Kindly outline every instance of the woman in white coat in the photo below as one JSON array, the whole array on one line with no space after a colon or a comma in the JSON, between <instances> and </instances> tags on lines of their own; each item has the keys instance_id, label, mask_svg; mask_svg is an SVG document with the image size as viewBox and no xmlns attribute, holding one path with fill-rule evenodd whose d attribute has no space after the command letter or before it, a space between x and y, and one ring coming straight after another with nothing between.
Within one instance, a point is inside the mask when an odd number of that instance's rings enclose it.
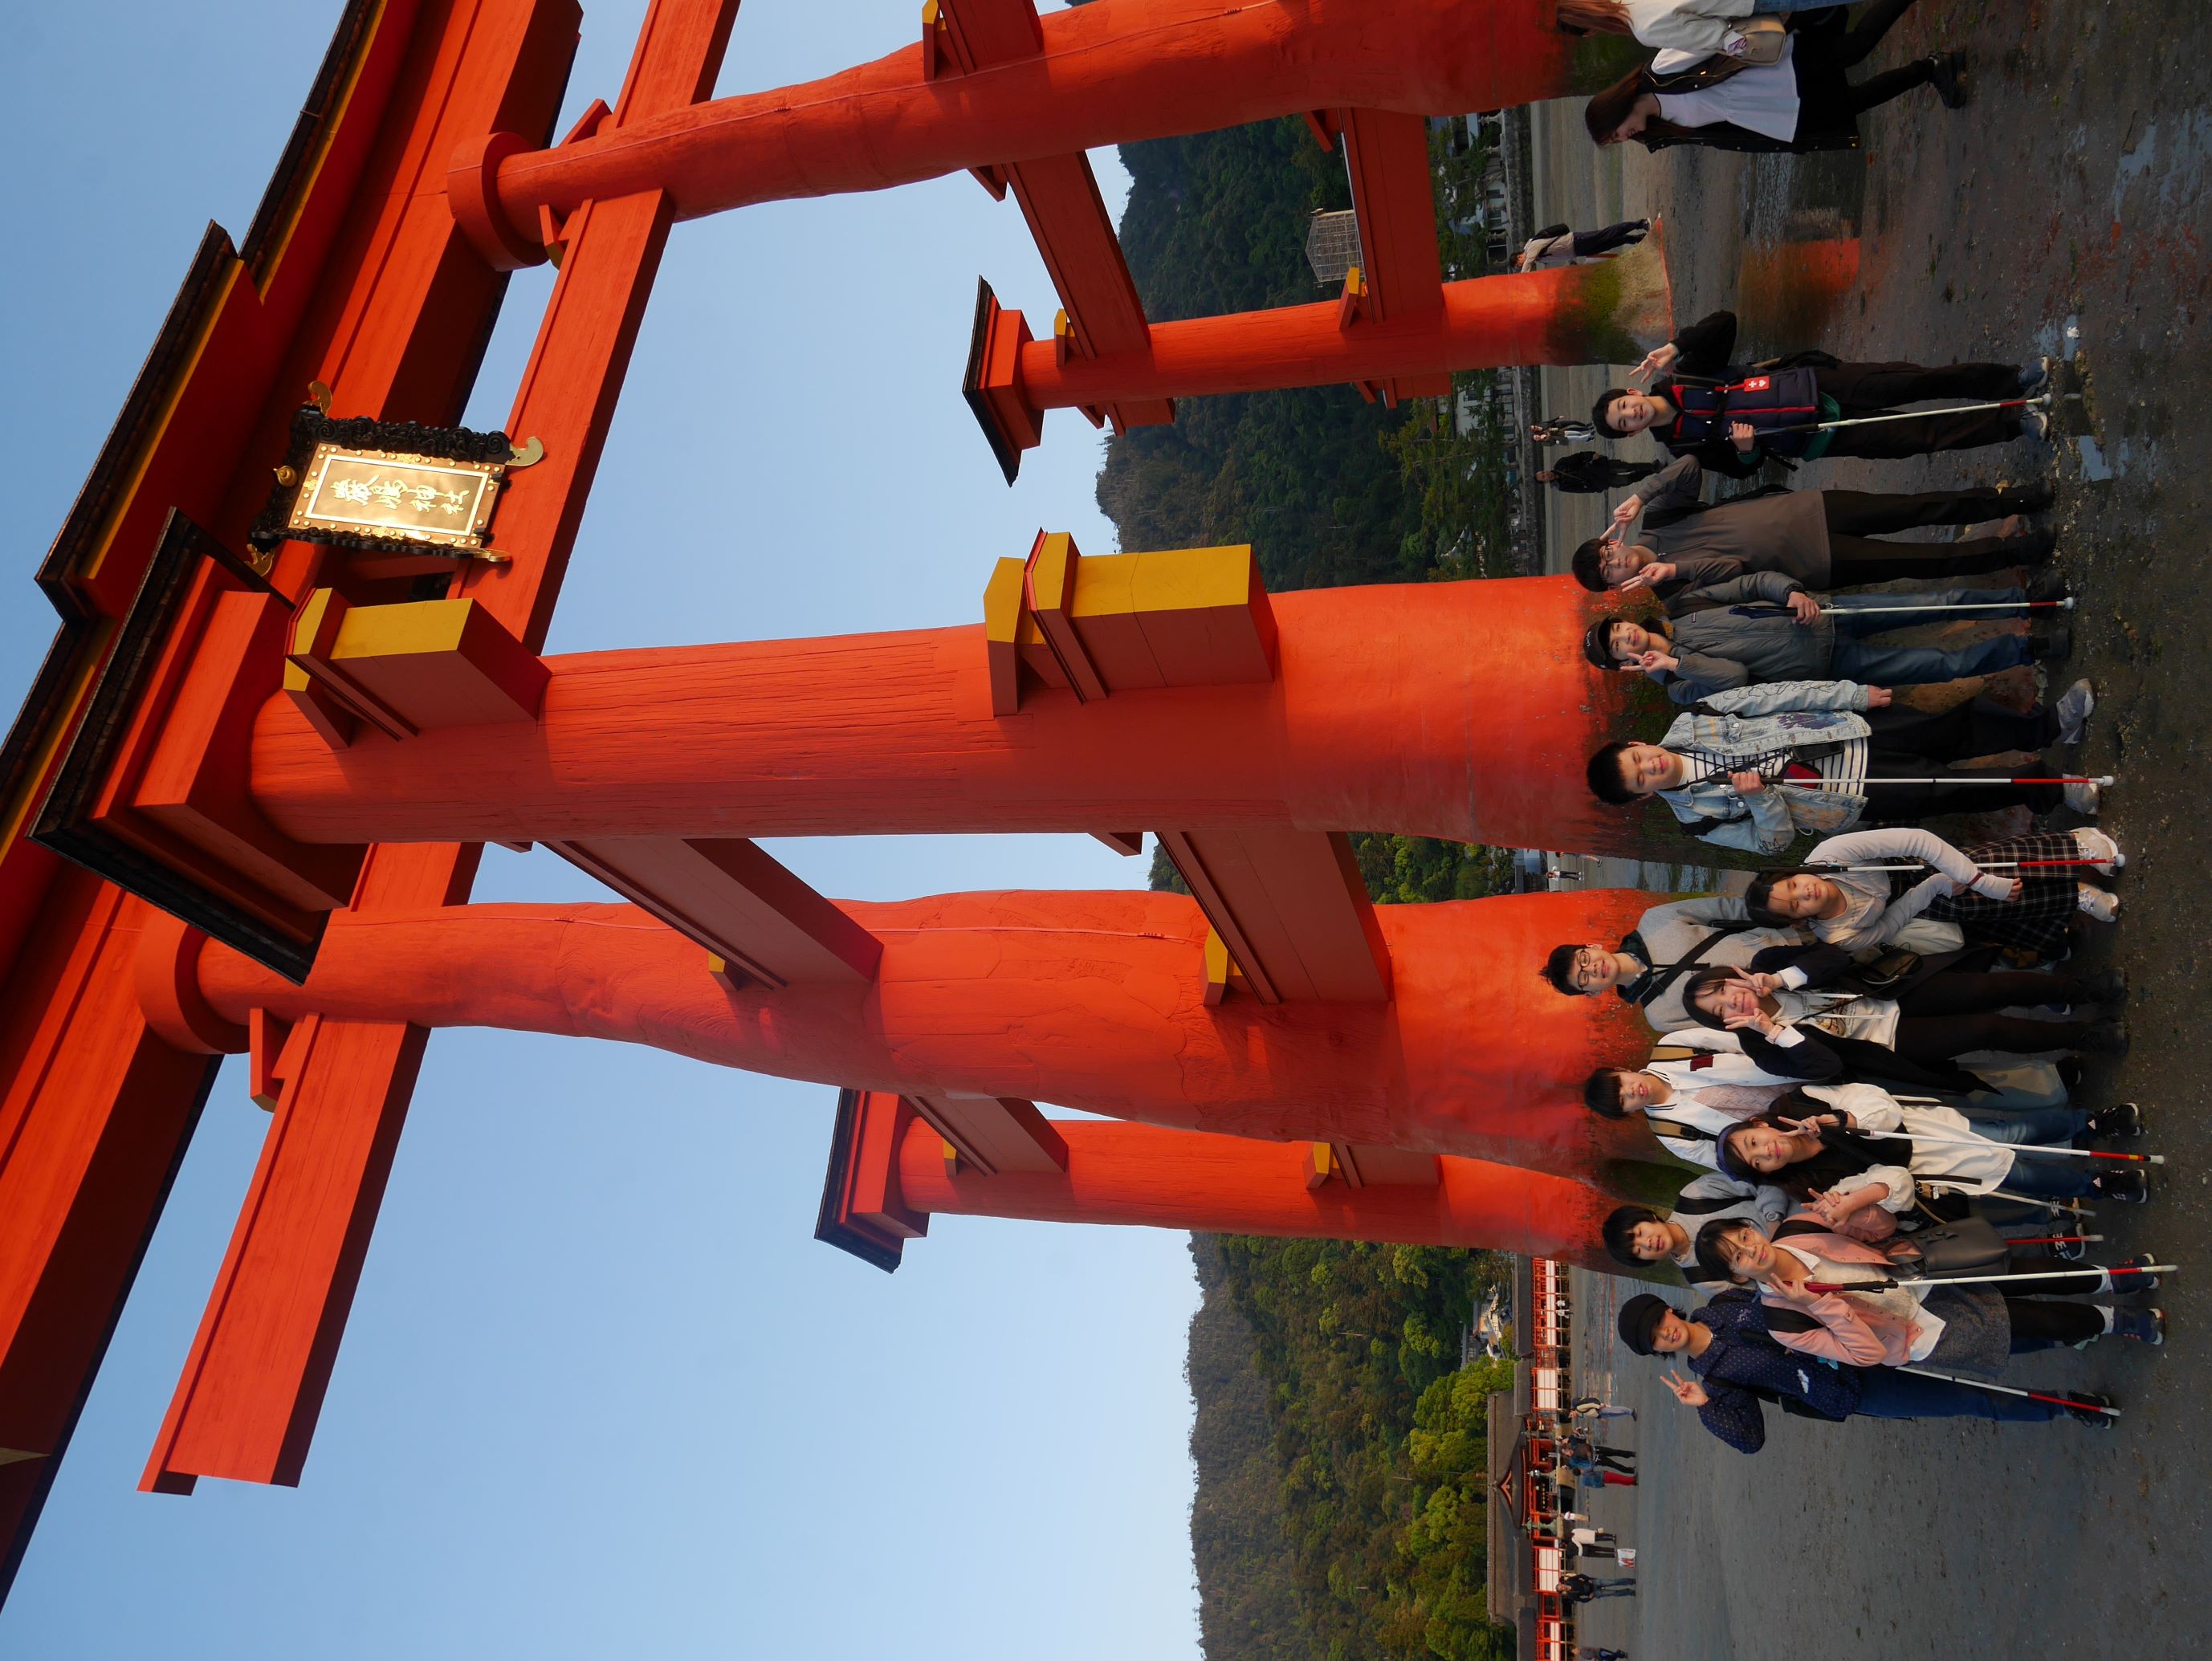
<instances>
[{"instance_id":1,"label":"woman in white coat","mask_svg":"<svg viewBox=\"0 0 2212 1661\"><path fill-rule=\"evenodd\" d=\"M1799 1200L1831 1228L1875 1206L1900 1215L1914 1208L1919 1181L1939 1185L1950 1191L1984 1195L1999 1189L2034 1197L2141 1199L2144 1188L2141 1173L2124 1165L2108 1175L2092 1176L2090 1161L2024 1156L2014 1150L2021 1144L2063 1146L2080 1135L2133 1136L2140 1131L2140 1113L2129 1103L2096 1116L2070 1106L2031 1109L1977 1123L1948 1106L1903 1104L1876 1086L1806 1087L1760 1116L1723 1131L1715 1152L1717 1169L1741 1183L1771 1182Z\"/></svg>"},{"instance_id":2,"label":"woman in white coat","mask_svg":"<svg viewBox=\"0 0 2212 1661\"><path fill-rule=\"evenodd\" d=\"M1739 57L1746 51L1746 35L1739 25L1755 13L1773 14L1824 9L1838 0L1557 0L1558 25L1564 32L1582 34L1601 33L1630 34L1648 47L1677 50L1703 58L1717 52Z\"/></svg>"},{"instance_id":3,"label":"woman in white coat","mask_svg":"<svg viewBox=\"0 0 2212 1661\"><path fill-rule=\"evenodd\" d=\"M1817 843L1801 868L1759 873L1744 895L1747 915L1764 927L1806 926L1819 941L1854 953L1893 946L1929 954L1957 949L1969 941L2021 946L2052 958L2066 950L2066 924L2076 911L2102 923L2116 918L2120 901L2109 890L2078 879L2086 870L2114 870L2126 863L2114 839L2095 827L2037 834L1961 850L1928 831L1910 826L1847 832ZM1838 869L1916 862L1930 868L1924 876L1916 872ZM1976 862L2028 862L1984 870ZM2094 861L2095 864L2034 864L2038 861Z\"/></svg>"}]
</instances>

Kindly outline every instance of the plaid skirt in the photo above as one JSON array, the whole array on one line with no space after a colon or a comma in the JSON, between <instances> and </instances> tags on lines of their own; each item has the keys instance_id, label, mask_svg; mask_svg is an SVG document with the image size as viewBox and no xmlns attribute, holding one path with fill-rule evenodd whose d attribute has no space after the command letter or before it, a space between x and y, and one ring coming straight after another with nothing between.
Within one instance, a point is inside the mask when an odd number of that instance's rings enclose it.
<instances>
[{"instance_id":1,"label":"plaid skirt","mask_svg":"<svg viewBox=\"0 0 2212 1661\"><path fill-rule=\"evenodd\" d=\"M1973 893L1945 896L1928 906L1925 916L1959 924L1969 945L1989 944L2031 949L2042 958L2056 957L2065 950L2068 925L2077 907L2077 887L2083 867L2069 866L2045 871L2028 870L2017 873L2025 882L2025 891L2018 900L1994 900ZM2069 832L2036 834L1962 849L1967 858L1977 861L2080 858L2081 848ZM1907 886L1919 878L1907 877Z\"/></svg>"}]
</instances>

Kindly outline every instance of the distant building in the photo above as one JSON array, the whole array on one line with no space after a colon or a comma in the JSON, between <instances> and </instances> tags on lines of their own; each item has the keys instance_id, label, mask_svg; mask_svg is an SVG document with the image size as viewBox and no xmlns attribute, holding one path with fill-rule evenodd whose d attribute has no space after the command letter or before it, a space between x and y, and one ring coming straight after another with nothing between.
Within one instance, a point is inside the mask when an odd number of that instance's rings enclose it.
<instances>
[{"instance_id":1,"label":"distant building","mask_svg":"<svg viewBox=\"0 0 2212 1661\"><path fill-rule=\"evenodd\" d=\"M1340 284L1351 269L1360 264L1362 259L1357 213L1352 209L1315 213L1312 216L1305 247L1306 256L1317 283L1328 287Z\"/></svg>"}]
</instances>

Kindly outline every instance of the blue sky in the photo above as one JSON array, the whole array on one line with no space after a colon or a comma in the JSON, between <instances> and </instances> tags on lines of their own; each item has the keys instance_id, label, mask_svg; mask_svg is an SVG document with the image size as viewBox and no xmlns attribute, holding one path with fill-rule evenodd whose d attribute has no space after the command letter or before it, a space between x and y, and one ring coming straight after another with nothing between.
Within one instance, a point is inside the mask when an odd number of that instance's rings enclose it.
<instances>
[{"instance_id":1,"label":"blue sky","mask_svg":"<svg viewBox=\"0 0 2212 1661\"><path fill-rule=\"evenodd\" d=\"M947 1219L888 1277L811 1240L832 1103L828 1091L717 1070L647 1051L466 1031L434 1040L301 1488L207 1483L190 1500L134 1492L267 1125L227 1064L0 1628L0 1654L46 1658L739 1657L1163 1658L1195 1655L1182 1336L1196 1294L1182 1235ZM963 177L891 193L769 206L677 227L651 306L550 644L557 652L972 621L990 566L1048 524L1101 551L1115 544L1091 499L1100 446L1078 418L1059 415L1009 491L957 396L976 275L1036 317L1056 303L1018 214ZM14 161L0 189L13 247L0 276L9 487L0 496L13 597L0 603L0 692L13 708L54 627L30 580L149 344L206 219L242 235L338 12L337 0L81 1L0 9L0 132ZM1136 886L1142 866L1073 838L921 839L778 843L776 852L827 893L872 899L974 888ZM738 17L721 90L779 85L875 56L912 38L916 0L755 1ZM544 270L516 277L468 420L501 424L550 284ZM563 119L618 88L643 0L593 0ZM491 852L477 893L488 900L598 897L589 881L550 858ZM1101 154L1101 184L1118 212L1127 179Z\"/></svg>"}]
</instances>

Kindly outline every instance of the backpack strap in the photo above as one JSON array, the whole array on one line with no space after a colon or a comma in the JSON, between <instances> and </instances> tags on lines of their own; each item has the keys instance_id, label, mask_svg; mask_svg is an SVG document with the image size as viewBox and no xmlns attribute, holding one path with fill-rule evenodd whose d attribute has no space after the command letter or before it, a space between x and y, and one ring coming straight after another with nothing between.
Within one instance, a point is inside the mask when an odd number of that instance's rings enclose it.
<instances>
[{"instance_id":1,"label":"backpack strap","mask_svg":"<svg viewBox=\"0 0 2212 1661\"><path fill-rule=\"evenodd\" d=\"M1747 920L1719 924L1687 954L1665 967L1651 965L1652 984L1636 1001L1638 1007L1644 1007L1683 974L1692 969L1727 936L1748 931L1753 925Z\"/></svg>"}]
</instances>

